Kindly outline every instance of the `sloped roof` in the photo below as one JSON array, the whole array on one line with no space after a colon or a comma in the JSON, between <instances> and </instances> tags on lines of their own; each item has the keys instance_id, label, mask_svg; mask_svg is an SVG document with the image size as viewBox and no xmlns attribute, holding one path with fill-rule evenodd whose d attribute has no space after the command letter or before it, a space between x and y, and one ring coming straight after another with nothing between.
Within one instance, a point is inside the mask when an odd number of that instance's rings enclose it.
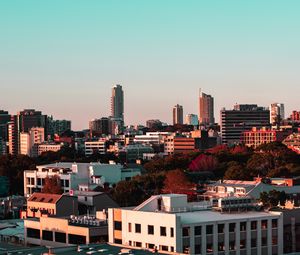
<instances>
[{"instance_id":1,"label":"sloped roof","mask_svg":"<svg viewBox=\"0 0 300 255\"><path fill-rule=\"evenodd\" d=\"M40 193L33 193L28 199L27 201L30 202L50 203L54 204L58 202L58 200L63 196L61 195L56 194Z\"/></svg>"}]
</instances>

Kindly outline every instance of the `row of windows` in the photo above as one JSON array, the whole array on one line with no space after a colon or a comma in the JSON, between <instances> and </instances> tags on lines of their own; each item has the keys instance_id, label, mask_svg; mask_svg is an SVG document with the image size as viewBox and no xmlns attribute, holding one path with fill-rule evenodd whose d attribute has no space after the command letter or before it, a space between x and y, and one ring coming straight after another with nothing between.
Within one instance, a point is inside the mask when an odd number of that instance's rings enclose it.
<instances>
[{"instance_id":1,"label":"row of windows","mask_svg":"<svg viewBox=\"0 0 300 255\"><path fill-rule=\"evenodd\" d=\"M184 227L182 230L182 236L187 237L185 236L190 236L190 227ZM217 230L219 234L223 234L225 230L225 224L218 224L217 229ZM213 225L206 225L206 234L208 235L213 234ZM201 226L195 226L194 229L194 233L197 237L197 235L201 235ZM230 223L229 226L229 232L235 232L236 230L236 223ZM261 229L267 229L268 225L268 221L266 220L262 220L261 223ZM247 222L240 222L240 231L246 231ZM251 221L251 230L256 230L257 228L257 221ZM272 219L272 228L276 228L278 227L278 223L277 219Z\"/></svg>"},{"instance_id":2,"label":"row of windows","mask_svg":"<svg viewBox=\"0 0 300 255\"><path fill-rule=\"evenodd\" d=\"M218 244L217 248L218 252L221 252L226 250L226 246L224 242L222 241L223 242L218 242ZM230 241L228 247L229 251L232 251L237 250L237 245L235 241ZM206 253L212 253L214 252L214 248L212 243L207 243L206 246ZM201 248L202 250L201 244L195 244L194 249L194 253L197 254L201 254ZM246 249L246 245L247 241L245 240L240 240L239 246L240 250ZM250 243L251 248L257 248L257 239L253 238L252 240L251 238L251 245ZM187 254L191 253L190 252L190 247L187 245L183 245L183 252ZM267 246L267 238L263 237L261 240L261 246L263 247ZM278 239L277 237L273 237L272 240L272 245L277 245L278 243Z\"/></svg>"},{"instance_id":3,"label":"row of windows","mask_svg":"<svg viewBox=\"0 0 300 255\"><path fill-rule=\"evenodd\" d=\"M167 227L163 226L160 226L158 230L155 229L154 225L147 225L147 234L150 235L154 235L157 230L158 232L159 230L160 236L167 236ZM141 224L137 223L136 223L133 225L132 223L128 223L128 232L133 232L133 226L134 228L134 232L137 233L142 233L142 229ZM122 230L122 226L121 222L115 221L114 226L116 231L117 230ZM169 231L169 235L170 237L174 237L174 228L172 227L170 227Z\"/></svg>"}]
</instances>

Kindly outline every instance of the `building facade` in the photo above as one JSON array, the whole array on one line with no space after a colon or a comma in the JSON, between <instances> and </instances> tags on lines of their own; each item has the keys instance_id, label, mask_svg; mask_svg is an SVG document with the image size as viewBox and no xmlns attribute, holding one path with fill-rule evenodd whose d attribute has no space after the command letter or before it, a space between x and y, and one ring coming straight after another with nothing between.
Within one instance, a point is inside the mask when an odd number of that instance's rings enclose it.
<instances>
[{"instance_id":1,"label":"building facade","mask_svg":"<svg viewBox=\"0 0 300 255\"><path fill-rule=\"evenodd\" d=\"M199 123L205 125L211 125L215 123L214 116L214 98L210 95L203 93L200 92L199 99Z\"/></svg>"},{"instance_id":2,"label":"building facade","mask_svg":"<svg viewBox=\"0 0 300 255\"><path fill-rule=\"evenodd\" d=\"M280 125L280 124L285 118L284 104L280 103L272 103L270 106L270 123L273 125Z\"/></svg>"},{"instance_id":3,"label":"building facade","mask_svg":"<svg viewBox=\"0 0 300 255\"><path fill-rule=\"evenodd\" d=\"M242 135L244 131L250 130L254 127L260 128L265 127L270 127L269 117L270 113L268 109L261 107L256 106L258 105L235 105L233 110L222 109L220 113L221 132L222 142L224 144L237 144L241 143L242 139Z\"/></svg>"},{"instance_id":4,"label":"building facade","mask_svg":"<svg viewBox=\"0 0 300 255\"><path fill-rule=\"evenodd\" d=\"M173 107L173 125L180 124L182 125L183 123L183 106L182 106L178 104Z\"/></svg>"},{"instance_id":5,"label":"building facade","mask_svg":"<svg viewBox=\"0 0 300 255\"><path fill-rule=\"evenodd\" d=\"M112 243L152 250L156 250L168 253L204 254L236 254L244 255L249 254L270 255L283 253L283 225L282 214L278 212L259 212L253 211L222 213L212 210L208 204L200 203L188 203L186 195L165 194L166 195L153 196L137 207L132 209L109 209L108 220L109 228L109 242Z\"/></svg>"},{"instance_id":6,"label":"building facade","mask_svg":"<svg viewBox=\"0 0 300 255\"><path fill-rule=\"evenodd\" d=\"M199 123L198 116L195 114L187 114L185 118L185 123L186 125L190 125L197 126Z\"/></svg>"},{"instance_id":7,"label":"building facade","mask_svg":"<svg viewBox=\"0 0 300 255\"><path fill-rule=\"evenodd\" d=\"M111 116L115 119L120 119L124 124L124 93L122 87L122 86L117 84L112 88L111 107Z\"/></svg>"}]
</instances>

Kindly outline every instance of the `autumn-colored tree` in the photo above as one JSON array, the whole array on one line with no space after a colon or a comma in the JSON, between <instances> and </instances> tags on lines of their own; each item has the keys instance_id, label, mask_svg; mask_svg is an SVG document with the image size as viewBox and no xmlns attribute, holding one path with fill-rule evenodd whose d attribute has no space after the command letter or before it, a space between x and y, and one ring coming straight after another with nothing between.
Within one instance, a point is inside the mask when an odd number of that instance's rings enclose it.
<instances>
[{"instance_id":1,"label":"autumn-colored tree","mask_svg":"<svg viewBox=\"0 0 300 255\"><path fill-rule=\"evenodd\" d=\"M42 189L42 193L58 194L62 194L63 192L63 191L61 187L60 179L58 175L53 175L55 176L49 177L47 176L45 179L45 183Z\"/></svg>"},{"instance_id":2,"label":"autumn-colored tree","mask_svg":"<svg viewBox=\"0 0 300 255\"><path fill-rule=\"evenodd\" d=\"M178 169L177 170L173 170L166 173L166 177L164 183L163 193L169 193L182 194L186 194L190 192L195 186L195 185L190 182L189 181L184 172Z\"/></svg>"},{"instance_id":3,"label":"autumn-colored tree","mask_svg":"<svg viewBox=\"0 0 300 255\"><path fill-rule=\"evenodd\" d=\"M211 155L201 154L190 163L189 168L190 170L194 172L205 171L212 171L216 169L218 164L218 163L217 159L213 156Z\"/></svg>"}]
</instances>

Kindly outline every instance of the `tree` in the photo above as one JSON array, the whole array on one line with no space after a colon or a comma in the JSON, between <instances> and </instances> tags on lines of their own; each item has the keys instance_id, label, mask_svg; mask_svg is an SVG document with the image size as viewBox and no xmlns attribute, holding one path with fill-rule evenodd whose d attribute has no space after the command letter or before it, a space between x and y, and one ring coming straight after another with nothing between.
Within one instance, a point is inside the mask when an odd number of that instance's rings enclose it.
<instances>
[{"instance_id":1,"label":"tree","mask_svg":"<svg viewBox=\"0 0 300 255\"><path fill-rule=\"evenodd\" d=\"M277 206L279 204L282 206L284 206L286 201L286 194L284 191L280 191L272 190L268 192L262 192L260 195L260 201L263 203L264 207L268 208Z\"/></svg>"},{"instance_id":2,"label":"tree","mask_svg":"<svg viewBox=\"0 0 300 255\"><path fill-rule=\"evenodd\" d=\"M218 163L217 159L213 156L211 155L201 154L191 162L189 166L189 169L194 172L205 171L212 171L216 169L218 164Z\"/></svg>"},{"instance_id":3,"label":"tree","mask_svg":"<svg viewBox=\"0 0 300 255\"><path fill-rule=\"evenodd\" d=\"M250 176L247 170L244 166L239 163L235 161L232 161L227 164L228 167L224 175L224 179L239 180L248 180Z\"/></svg>"},{"instance_id":4,"label":"tree","mask_svg":"<svg viewBox=\"0 0 300 255\"><path fill-rule=\"evenodd\" d=\"M196 186L190 182L189 181L184 172L178 169L175 170L173 170L166 173L166 177L164 183L163 193L167 193L184 194L188 193Z\"/></svg>"},{"instance_id":5,"label":"tree","mask_svg":"<svg viewBox=\"0 0 300 255\"><path fill-rule=\"evenodd\" d=\"M53 175L55 176L49 177L47 176L45 179L45 183L42 189L42 193L57 194L62 194L63 192L63 191L61 187L60 179L58 175Z\"/></svg>"}]
</instances>

